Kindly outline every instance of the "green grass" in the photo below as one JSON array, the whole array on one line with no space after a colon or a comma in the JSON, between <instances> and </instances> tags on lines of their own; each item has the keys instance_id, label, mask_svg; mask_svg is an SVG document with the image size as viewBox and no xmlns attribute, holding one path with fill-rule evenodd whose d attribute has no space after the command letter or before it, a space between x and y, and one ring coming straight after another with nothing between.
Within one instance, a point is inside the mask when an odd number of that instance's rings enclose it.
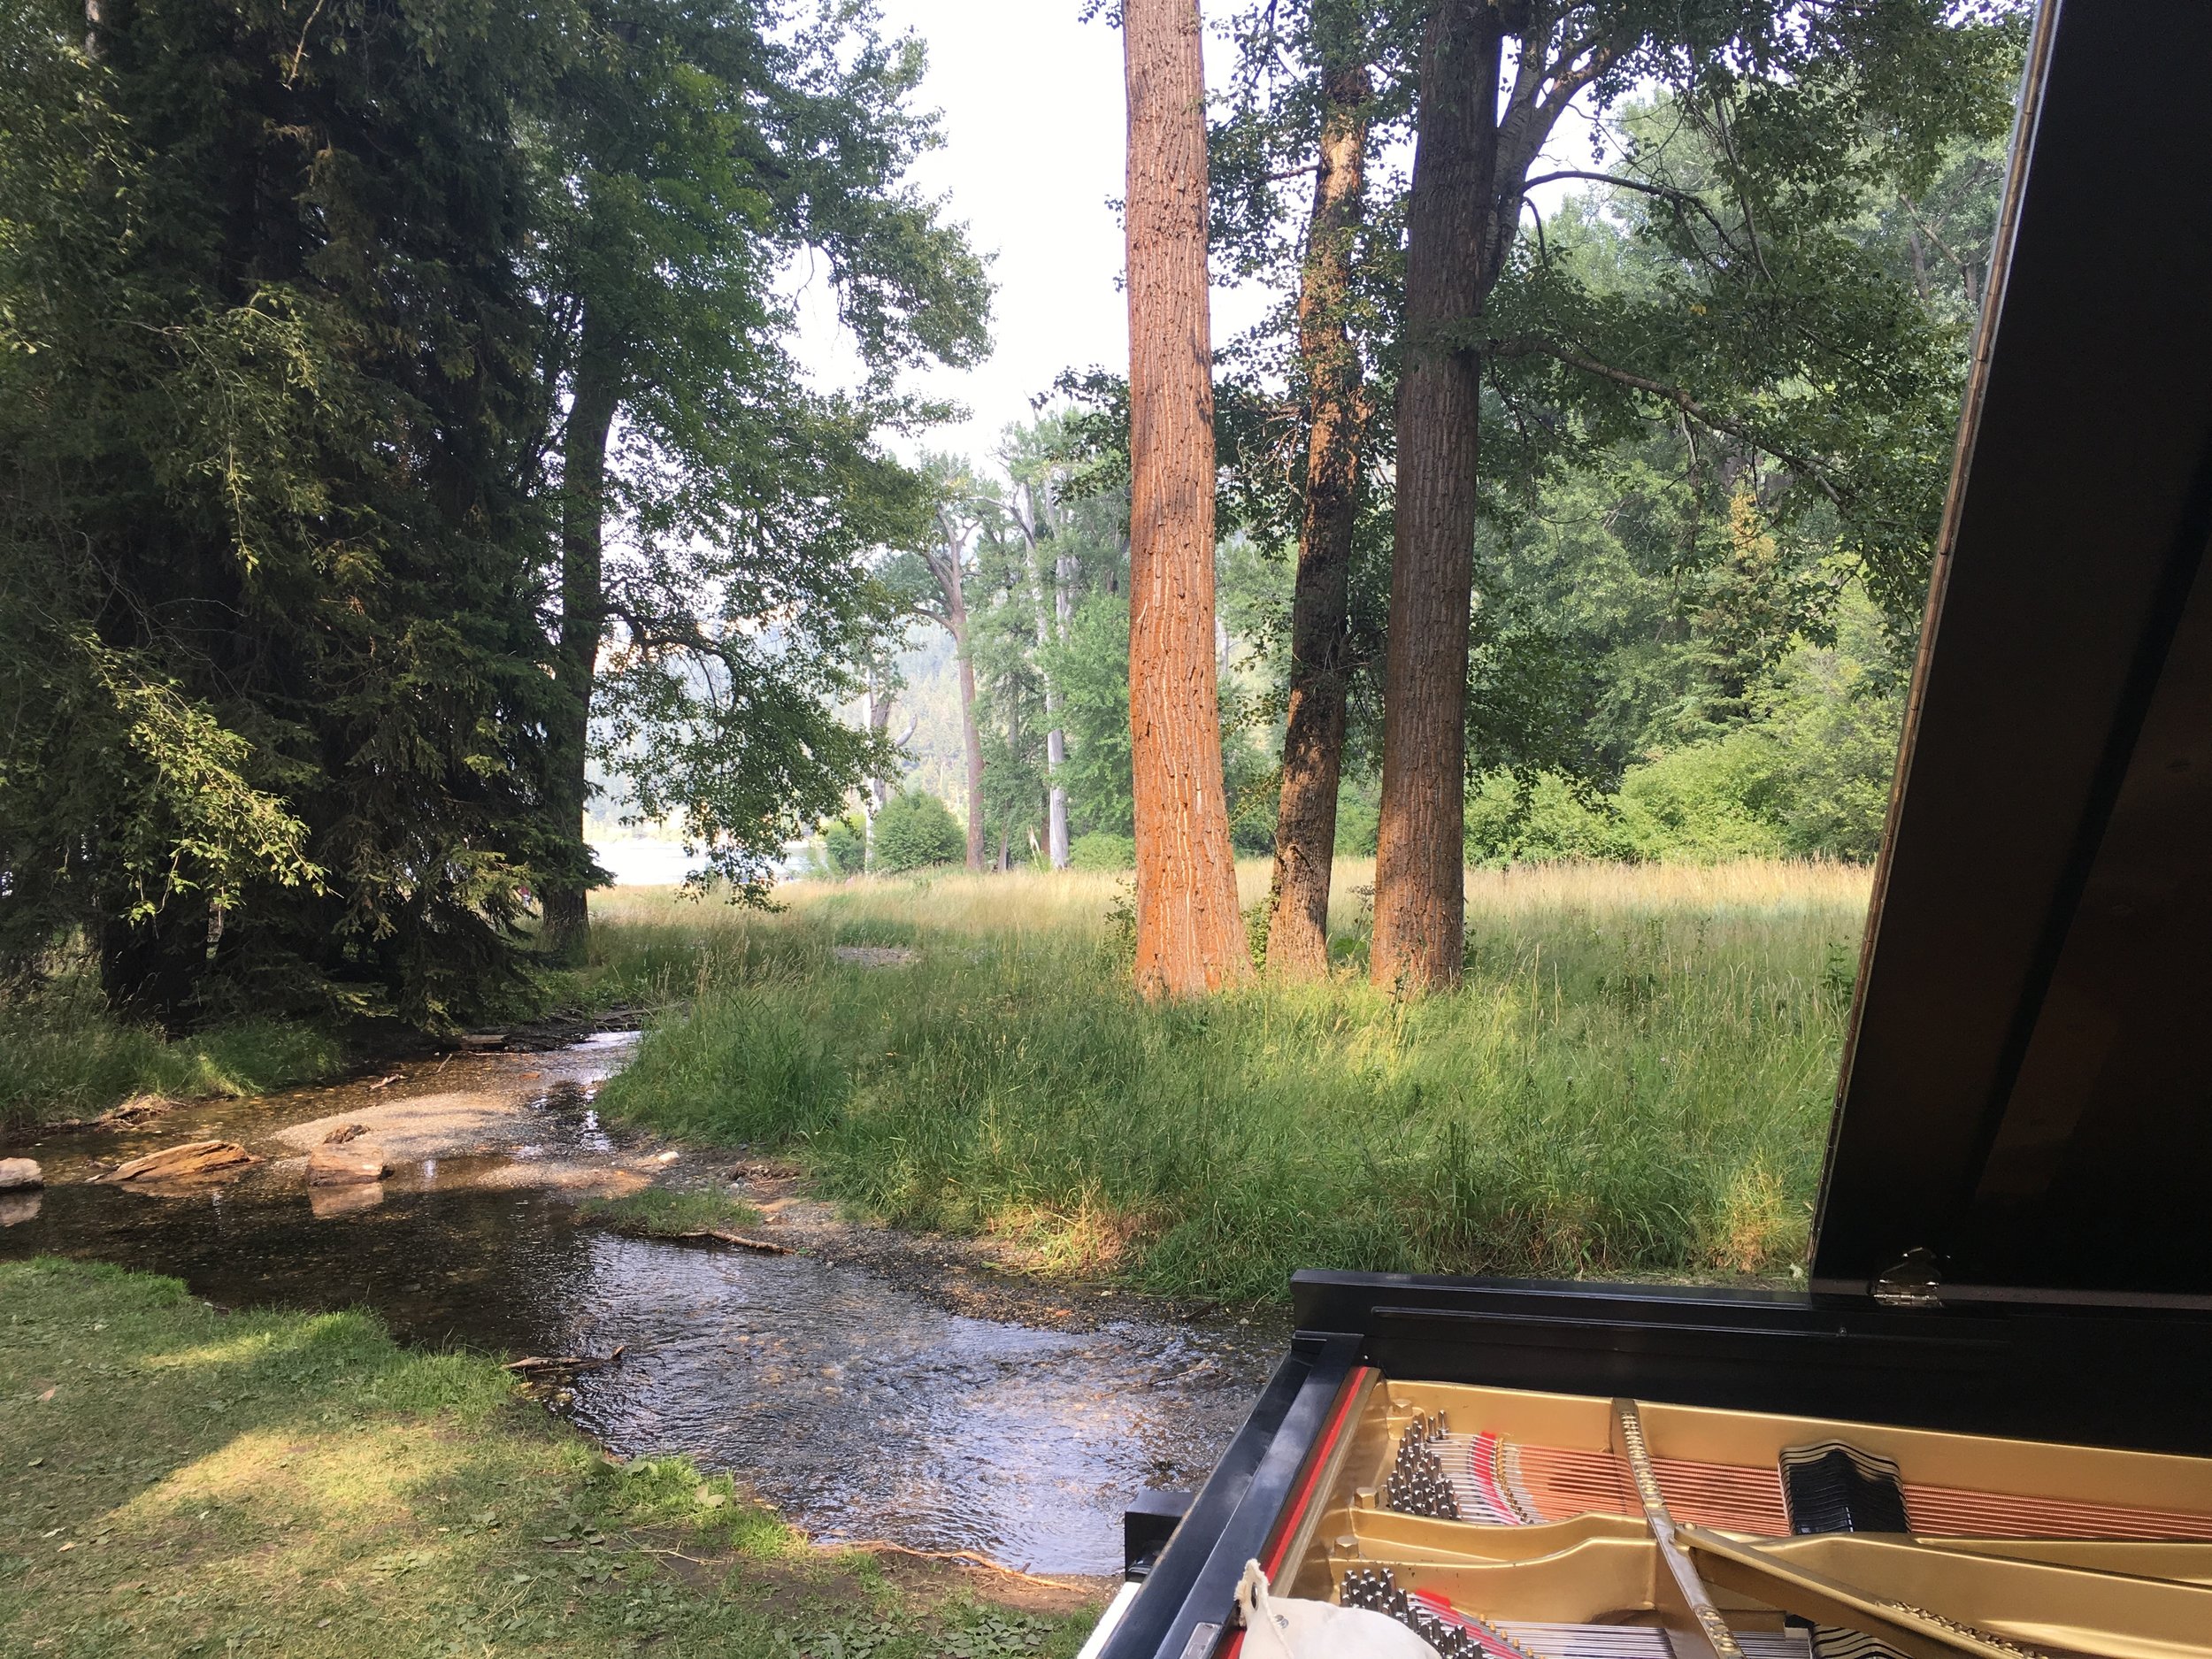
<instances>
[{"instance_id":1,"label":"green grass","mask_svg":"<svg viewBox=\"0 0 2212 1659\"><path fill-rule=\"evenodd\" d=\"M530 1403L490 1359L403 1351L367 1317L267 1312L219 1316L172 1281L98 1266L45 1261L0 1264L0 1650L12 1655L872 1655L893 1659L962 1653L997 1659L1072 1653L1087 1620L1026 1617L979 1600L945 1574L891 1581L872 1555L817 1553L761 1506L674 1458L616 1466Z\"/></svg>"},{"instance_id":2,"label":"green grass","mask_svg":"<svg viewBox=\"0 0 2212 1659\"><path fill-rule=\"evenodd\" d=\"M763 1217L754 1207L718 1190L695 1188L674 1189L654 1187L615 1198L588 1201L583 1208L585 1216L624 1230L653 1237L683 1237L712 1231L729 1231L758 1225Z\"/></svg>"},{"instance_id":3,"label":"green grass","mask_svg":"<svg viewBox=\"0 0 2212 1659\"><path fill-rule=\"evenodd\" d=\"M219 1095L242 1096L314 1080L341 1069L341 1047L332 1037L303 1023L256 1018L232 1021L175 1040L115 1018L85 978L69 975L35 994L9 995L0 987L0 1125L94 1115L134 1095L150 1094L178 1098Z\"/></svg>"},{"instance_id":4,"label":"green grass","mask_svg":"<svg viewBox=\"0 0 2212 1659\"><path fill-rule=\"evenodd\" d=\"M797 889L783 915L748 918L621 894L602 910L603 933L650 933L687 965L689 1010L663 1021L599 1100L604 1111L695 1139L790 1145L828 1193L899 1225L1025 1236L1066 1271L1113 1273L1149 1288L1240 1300L1279 1297L1295 1266L1553 1274L1780 1275L1802 1259L1867 887L1863 872L1764 863L1696 870L1616 867L1471 873L1467 985L1457 993L1401 1003L1348 972L1321 987L1257 985L1198 1005L1149 1007L1132 994L1108 913L1118 890L1110 877L1029 875ZM831 945L865 937L918 945L917 966L880 970L837 964ZM1340 949L1358 957L1357 868L1340 879Z\"/></svg>"}]
</instances>

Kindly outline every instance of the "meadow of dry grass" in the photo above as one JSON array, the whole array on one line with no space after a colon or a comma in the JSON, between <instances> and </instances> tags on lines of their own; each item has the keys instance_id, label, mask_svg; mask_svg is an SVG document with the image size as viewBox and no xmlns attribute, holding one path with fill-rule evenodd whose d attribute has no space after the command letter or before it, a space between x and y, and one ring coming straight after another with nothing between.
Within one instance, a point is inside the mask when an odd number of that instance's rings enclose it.
<instances>
[{"instance_id":1,"label":"meadow of dry grass","mask_svg":"<svg viewBox=\"0 0 2212 1659\"><path fill-rule=\"evenodd\" d=\"M600 896L602 973L638 999L679 1002L604 1097L608 1109L700 1138L795 1148L824 1187L870 1212L914 1226L1021 1233L1069 1271L1110 1272L1160 1289L1249 1300L1279 1295L1294 1266L1554 1273L1788 1274L1802 1256L1868 887L1863 870L1773 861L1701 866L1569 865L1470 872L1467 983L1456 992L1409 1003L1375 992L1361 974L1368 866L1341 866L1333 932L1343 971L1322 986L1252 985L1202 1005L1149 1007L1130 993L1125 972L1125 879L1079 872L791 885L770 916L640 889ZM851 945L908 946L918 957L904 967L863 966L836 954ZM1261 896L1266 868L1240 870L1248 901Z\"/></svg>"}]
</instances>

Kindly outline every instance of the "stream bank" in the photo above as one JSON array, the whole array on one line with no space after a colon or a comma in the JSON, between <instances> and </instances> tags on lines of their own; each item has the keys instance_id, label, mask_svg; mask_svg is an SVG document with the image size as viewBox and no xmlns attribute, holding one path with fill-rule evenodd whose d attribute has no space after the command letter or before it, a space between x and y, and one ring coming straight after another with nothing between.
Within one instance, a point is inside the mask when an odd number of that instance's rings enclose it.
<instances>
[{"instance_id":1,"label":"stream bank","mask_svg":"<svg viewBox=\"0 0 2212 1659\"><path fill-rule=\"evenodd\" d=\"M49 1187L0 1224L0 1258L60 1254L174 1275L219 1307L372 1308L403 1341L524 1355L623 1355L618 1363L581 1372L555 1397L558 1409L620 1458L687 1454L703 1469L730 1473L810 1534L828 1542L879 1538L918 1550L972 1552L1036 1573L1106 1573L1119 1564L1119 1512L1135 1490L1196 1482L1226 1444L1274 1358L1271 1331L1184 1321L1124 1294L1034 1282L996 1271L987 1248L853 1225L795 1191L784 1167L749 1163L733 1189L728 1156L611 1129L592 1106L598 1086L628 1056L634 1033L603 1033L556 1052L461 1054L330 1088L188 1105L138 1123L75 1133L33 1133L11 1147L44 1163ZM763 1233L795 1247L784 1256L626 1236L584 1222L580 1204L651 1185L713 1185L763 1202ZM91 1182L92 1176L158 1147L204 1137L236 1141L265 1161L206 1188L158 1197ZM333 1130L358 1123L383 1147L391 1171L376 1187L310 1188L304 1154Z\"/></svg>"}]
</instances>

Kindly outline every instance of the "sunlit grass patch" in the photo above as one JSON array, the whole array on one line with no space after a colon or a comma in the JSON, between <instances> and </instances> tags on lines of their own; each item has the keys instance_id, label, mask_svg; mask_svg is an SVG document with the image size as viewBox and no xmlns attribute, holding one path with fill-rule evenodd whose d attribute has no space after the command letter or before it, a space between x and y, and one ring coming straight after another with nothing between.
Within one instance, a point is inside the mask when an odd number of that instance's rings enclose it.
<instances>
[{"instance_id":1,"label":"sunlit grass patch","mask_svg":"<svg viewBox=\"0 0 2212 1659\"><path fill-rule=\"evenodd\" d=\"M335 1072L342 1063L339 1044L327 1034L296 1022L259 1018L237 1019L173 1039L111 1013L89 971L67 972L38 987L0 983L0 1125L94 1115L141 1094L180 1098L249 1095L314 1080Z\"/></svg>"},{"instance_id":2,"label":"sunlit grass patch","mask_svg":"<svg viewBox=\"0 0 2212 1659\"><path fill-rule=\"evenodd\" d=\"M1200 1004L1154 1008L1134 995L1113 942L1117 878L1086 872L795 886L783 913L723 923L724 942L700 953L688 1011L663 1021L601 1099L605 1110L698 1138L791 1145L830 1193L902 1224L1021 1237L1049 1271L1116 1273L1159 1289L1242 1298L1279 1296L1295 1266L1539 1273L1782 1274L1801 1257L1868 888L1863 871L1766 861L1712 867L1583 865L1469 873L1467 983L1455 993L1405 1002L1374 991L1355 970L1310 987L1261 981ZM862 931L918 947L921 965L900 974L834 970L828 947ZM1362 865L1339 871L1338 941L1353 961L1363 945ZM669 901L638 895L628 914L664 917ZM1256 901L1266 878L1256 864L1239 872Z\"/></svg>"},{"instance_id":3,"label":"sunlit grass patch","mask_svg":"<svg viewBox=\"0 0 2212 1659\"><path fill-rule=\"evenodd\" d=\"M0 1654L65 1655L267 1654L334 1659L375 1655L596 1655L641 1651L780 1657L859 1619L880 1632L883 1659L923 1659L977 1619L980 1604L964 1582L893 1585L869 1557L821 1553L730 1482L674 1457L617 1465L525 1401L490 1358L402 1350L367 1317L262 1312L220 1316L171 1281L73 1263L0 1263ZM1082 1618L1043 1620L1037 1651L1064 1655L1080 1643Z\"/></svg>"},{"instance_id":4,"label":"sunlit grass patch","mask_svg":"<svg viewBox=\"0 0 2212 1659\"><path fill-rule=\"evenodd\" d=\"M589 1201L583 1208L586 1217L630 1232L655 1237L683 1237L705 1232L726 1231L757 1225L762 1218L757 1210L725 1192L710 1188L668 1188L655 1187L616 1198Z\"/></svg>"}]
</instances>

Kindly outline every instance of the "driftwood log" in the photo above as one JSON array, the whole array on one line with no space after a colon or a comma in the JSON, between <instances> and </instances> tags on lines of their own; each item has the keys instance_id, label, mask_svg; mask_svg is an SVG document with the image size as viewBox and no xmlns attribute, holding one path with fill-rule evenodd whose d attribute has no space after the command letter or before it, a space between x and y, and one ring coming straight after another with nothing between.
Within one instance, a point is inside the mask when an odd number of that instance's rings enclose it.
<instances>
[{"instance_id":1,"label":"driftwood log","mask_svg":"<svg viewBox=\"0 0 2212 1659\"><path fill-rule=\"evenodd\" d=\"M179 1144L127 1162L92 1179L111 1184L129 1184L189 1180L240 1171L262 1160L236 1143L215 1139Z\"/></svg>"},{"instance_id":2,"label":"driftwood log","mask_svg":"<svg viewBox=\"0 0 2212 1659\"><path fill-rule=\"evenodd\" d=\"M626 1345L618 1345L606 1356L528 1356L506 1363L503 1369L527 1377L546 1373L563 1372L571 1373L603 1368L618 1363L626 1350Z\"/></svg>"},{"instance_id":3,"label":"driftwood log","mask_svg":"<svg viewBox=\"0 0 2212 1659\"><path fill-rule=\"evenodd\" d=\"M679 1232L657 1232L641 1227L617 1226L614 1230L630 1237L662 1242L713 1240L759 1254L783 1256L795 1253L792 1247L750 1236L717 1229L695 1229Z\"/></svg>"}]
</instances>

